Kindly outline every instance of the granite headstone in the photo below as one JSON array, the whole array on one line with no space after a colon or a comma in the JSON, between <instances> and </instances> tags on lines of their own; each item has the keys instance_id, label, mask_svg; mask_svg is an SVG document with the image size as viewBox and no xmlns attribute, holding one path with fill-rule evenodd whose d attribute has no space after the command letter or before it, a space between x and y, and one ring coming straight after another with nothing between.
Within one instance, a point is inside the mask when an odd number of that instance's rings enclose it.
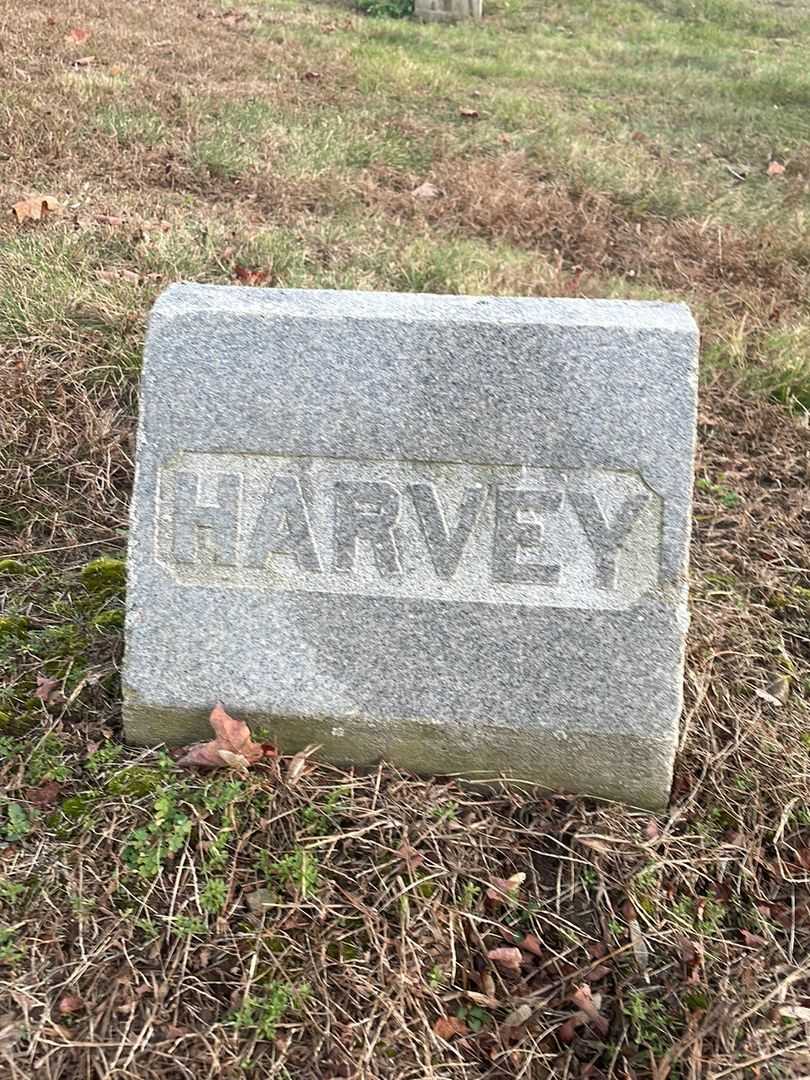
<instances>
[{"instance_id":1,"label":"granite headstone","mask_svg":"<svg viewBox=\"0 0 810 1080\"><path fill-rule=\"evenodd\" d=\"M126 736L134 743L185 743L207 736L207 714L217 699L242 719L267 726L285 752L315 741L334 762L368 765L383 757L416 772L511 778L658 807L668 797L681 703L696 392L697 329L687 307L653 302L485 298L179 285L161 295L151 315L144 364L130 537L124 712Z\"/></svg>"}]
</instances>

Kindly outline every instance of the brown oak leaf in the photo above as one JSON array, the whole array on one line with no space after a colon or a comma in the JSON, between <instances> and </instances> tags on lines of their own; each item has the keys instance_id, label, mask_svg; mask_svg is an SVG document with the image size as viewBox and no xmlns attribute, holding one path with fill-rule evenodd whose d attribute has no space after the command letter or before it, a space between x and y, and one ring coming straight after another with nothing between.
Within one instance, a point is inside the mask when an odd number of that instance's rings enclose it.
<instances>
[{"instance_id":1,"label":"brown oak leaf","mask_svg":"<svg viewBox=\"0 0 810 1080\"><path fill-rule=\"evenodd\" d=\"M265 751L261 745L253 741L249 728L244 722L228 715L221 704L217 702L208 718L216 737L208 742L194 744L187 747L177 762L180 767L197 766L208 768L218 768L229 767L244 771L265 756Z\"/></svg>"},{"instance_id":2,"label":"brown oak leaf","mask_svg":"<svg viewBox=\"0 0 810 1080\"><path fill-rule=\"evenodd\" d=\"M67 33L65 39L68 43L77 44L81 44L88 40L91 35L89 30L82 28L74 28Z\"/></svg>"},{"instance_id":3,"label":"brown oak leaf","mask_svg":"<svg viewBox=\"0 0 810 1080\"><path fill-rule=\"evenodd\" d=\"M294 786L298 781L308 770L309 758L320 749L320 745L311 744L293 756L288 767L286 779L289 786Z\"/></svg>"},{"instance_id":4,"label":"brown oak leaf","mask_svg":"<svg viewBox=\"0 0 810 1080\"><path fill-rule=\"evenodd\" d=\"M516 898L520 888L526 878L526 873L515 873L509 879L493 878L491 884L486 893L487 899L496 902L503 902L504 900Z\"/></svg>"},{"instance_id":5,"label":"brown oak leaf","mask_svg":"<svg viewBox=\"0 0 810 1080\"><path fill-rule=\"evenodd\" d=\"M601 995L593 995L588 984L584 983L572 994L571 1000L578 1008L592 1028L603 1037L608 1033L609 1024L606 1018L602 1016L599 1010L601 1003Z\"/></svg>"},{"instance_id":6,"label":"brown oak leaf","mask_svg":"<svg viewBox=\"0 0 810 1080\"><path fill-rule=\"evenodd\" d=\"M448 1040L455 1035L468 1035L469 1029L465 1023L456 1017L440 1017L435 1023L433 1027L434 1034L443 1039Z\"/></svg>"},{"instance_id":7,"label":"brown oak leaf","mask_svg":"<svg viewBox=\"0 0 810 1080\"><path fill-rule=\"evenodd\" d=\"M63 788L63 784L53 780L42 783L35 787L29 787L25 793L28 802L38 807L43 808L52 806L56 803Z\"/></svg>"},{"instance_id":8,"label":"brown oak leaf","mask_svg":"<svg viewBox=\"0 0 810 1080\"><path fill-rule=\"evenodd\" d=\"M513 947L499 947L488 951L487 955L488 959L496 965L503 974L520 975L521 963L523 956L519 948Z\"/></svg>"},{"instance_id":9,"label":"brown oak leaf","mask_svg":"<svg viewBox=\"0 0 810 1080\"><path fill-rule=\"evenodd\" d=\"M72 994L66 994L58 1001L58 1010L61 1015L71 1015L84 1010L85 1004L83 1000L78 995Z\"/></svg>"},{"instance_id":10,"label":"brown oak leaf","mask_svg":"<svg viewBox=\"0 0 810 1080\"><path fill-rule=\"evenodd\" d=\"M257 286L264 284L268 280L269 272L265 270L254 269L238 264L233 269L234 276L238 281L246 285Z\"/></svg>"},{"instance_id":11,"label":"brown oak leaf","mask_svg":"<svg viewBox=\"0 0 810 1080\"><path fill-rule=\"evenodd\" d=\"M426 199L438 198L441 194L441 190L431 182L426 180L414 189L411 193L415 198Z\"/></svg>"},{"instance_id":12,"label":"brown oak leaf","mask_svg":"<svg viewBox=\"0 0 810 1080\"><path fill-rule=\"evenodd\" d=\"M47 704L53 701L57 693L60 681L41 674L37 674L37 688L33 695Z\"/></svg>"},{"instance_id":13,"label":"brown oak leaf","mask_svg":"<svg viewBox=\"0 0 810 1080\"><path fill-rule=\"evenodd\" d=\"M58 200L52 195L35 194L26 199L19 201L11 208L19 224L29 220L34 221L43 220L49 213L57 211L60 207Z\"/></svg>"},{"instance_id":14,"label":"brown oak leaf","mask_svg":"<svg viewBox=\"0 0 810 1080\"><path fill-rule=\"evenodd\" d=\"M539 958L543 957L543 948L538 938L533 934L527 933L519 944L520 949L530 953Z\"/></svg>"}]
</instances>

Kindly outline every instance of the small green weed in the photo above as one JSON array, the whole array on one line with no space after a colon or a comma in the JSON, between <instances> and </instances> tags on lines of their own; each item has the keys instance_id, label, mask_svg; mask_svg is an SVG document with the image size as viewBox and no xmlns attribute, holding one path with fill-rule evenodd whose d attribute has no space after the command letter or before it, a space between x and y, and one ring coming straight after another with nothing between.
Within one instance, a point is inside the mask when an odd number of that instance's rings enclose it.
<instances>
[{"instance_id":1,"label":"small green weed","mask_svg":"<svg viewBox=\"0 0 810 1080\"><path fill-rule=\"evenodd\" d=\"M32 831L34 816L34 811L28 813L19 803L8 803L6 809L6 823L1 828L6 841L13 843L23 839Z\"/></svg>"},{"instance_id":2,"label":"small green weed","mask_svg":"<svg viewBox=\"0 0 810 1080\"><path fill-rule=\"evenodd\" d=\"M356 0L356 5L359 10L370 16L384 18L406 18L413 14L413 0Z\"/></svg>"},{"instance_id":3,"label":"small green weed","mask_svg":"<svg viewBox=\"0 0 810 1080\"><path fill-rule=\"evenodd\" d=\"M56 735L50 732L43 735L33 747L26 768L25 776L28 783L34 785L51 780L63 783L72 775L73 770L66 760L64 746Z\"/></svg>"},{"instance_id":4,"label":"small green weed","mask_svg":"<svg viewBox=\"0 0 810 1080\"><path fill-rule=\"evenodd\" d=\"M715 482L705 477L701 477L696 480L696 486L700 489L712 495L724 506L729 509L733 509L739 506L741 502L741 496L722 482Z\"/></svg>"},{"instance_id":5,"label":"small green weed","mask_svg":"<svg viewBox=\"0 0 810 1080\"><path fill-rule=\"evenodd\" d=\"M17 934L15 927L0 927L0 965L12 967L23 961L24 954L16 943Z\"/></svg>"},{"instance_id":6,"label":"small green weed","mask_svg":"<svg viewBox=\"0 0 810 1080\"><path fill-rule=\"evenodd\" d=\"M26 890L26 886L21 883L12 882L5 879L0 879L0 902L10 907L14 907L24 894Z\"/></svg>"},{"instance_id":7,"label":"small green weed","mask_svg":"<svg viewBox=\"0 0 810 1080\"><path fill-rule=\"evenodd\" d=\"M633 1041L641 1047L647 1048L654 1053L656 1057L661 1057L677 1041L682 1025L677 1018L671 1016L660 999L647 997L640 990L630 990L624 1009L624 1013L630 1025Z\"/></svg>"},{"instance_id":8,"label":"small green weed","mask_svg":"<svg viewBox=\"0 0 810 1080\"><path fill-rule=\"evenodd\" d=\"M481 894L481 887L474 882L467 881L463 884L459 898L459 905L463 910L470 911L474 908Z\"/></svg>"},{"instance_id":9,"label":"small green weed","mask_svg":"<svg viewBox=\"0 0 810 1080\"><path fill-rule=\"evenodd\" d=\"M278 1024L288 1010L300 1008L308 998L311 992L307 983L298 988L279 981L269 981L247 995L240 1006L232 1015L231 1023L238 1032L250 1034L259 1039L272 1040L275 1036Z\"/></svg>"},{"instance_id":10,"label":"small green weed","mask_svg":"<svg viewBox=\"0 0 810 1080\"><path fill-rule=\"evenodd\" d=\"M473 1005L471 1006L461 1006L456 1013L457 1018L466 1024L472 1032L477 1033L484 1027L491 1018L489 1013L479 1005Z\"/></svg>"},{"instance_id":11,"label":"small green weed","mask_svg":"<svg viewBox=\"0 0 810 1080\"><path fill-rule=\"evenodd\" d=\"M165 862L183 848L189 838L192 828L192 820L178 808L176 793L165 789L154 801L152 817L145 826L133 830L123 851L123 860L140 878L151 879L158 876Z\"/></svg>"},{"instance_id":12,"label":"small green weed","mask_svg":"<svg viewBox=\"0 0 810 1080\"><path fill-rule=\"evenodd\" d=\"M206 922L199 917L195 916L175 915L171 922L171 927L172 933L179 937L186 937L203 936L207 934L208 930Z\"/></svg>"},{"instance_id":13,"label":"small green weed","mask_svg":"<svg viewBox=\"0 0 810 1080\"><path fill-rule=\"evenodd\" d=\"M94 777L99 775L103 769L119 760L123 754L123 748L120 744L110 741L100 747L89 755L84 764L85 769Z\"/></svg>"},{"instance_id":14,"label":"small green weed","mask_svg":"<svg viewBox=\"0 0 810 1080\"><path fill-rule=\"evenodd\" d=\"M298 848L279 859L271 862L267 852L261 852L259 858L260 869L267 878L282 885L286 885L295 890L302 899L306 899L314 893L317 887L319 874L319 865L316 855L306 849Z\"/></svg>"},{"instance_id":15,"label":"small green weed","mask_svg":"<svg viewBox=\"0 0 810 1080\"><path fill-rule=\"evenodd\" d=\"M451 800L432 808L432 815L437 822L455 821L458 816L458 805L455 801Z\"/></svg>"},{"instance_id":16,"label":"small green weed","mask_svg":"<svg viewBox=\"0 0 810 1080\"><path fill-rule=\"evenodd\" d=\"M228 886L226 881L221 878L211 878L206 884L200 896L200 905L203 910L210 914L217 914L223 910L226 902L228 891Z\"/></svg>"}]
</instances>

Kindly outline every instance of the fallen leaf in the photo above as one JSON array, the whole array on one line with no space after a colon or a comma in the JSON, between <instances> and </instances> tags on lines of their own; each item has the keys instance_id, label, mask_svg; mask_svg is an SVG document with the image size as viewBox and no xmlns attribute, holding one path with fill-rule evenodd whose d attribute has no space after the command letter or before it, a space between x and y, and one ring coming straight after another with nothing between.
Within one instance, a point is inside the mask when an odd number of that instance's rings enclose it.
<instances>
[{"instance_id":1,"label":"fallen leaf","mask_svg":"<svg viewBox=\"0 0 810 1080\"><path fill-rule=\"evenodd\" d=\"M249 769L250 763L242 754L232 752L223 748L219 748L218 753L223 762L229 767L241 772L245 772Z\"/></svg>"},{"instance_id":2,"label":"fallen leaf","mask_svg":"<svg viewBox=\"0 0 810 1080\"><path fill-rule=\"evenodd\" d=\"M411 845L409 841L405 839L397 850L397 855L409 871L412 871L421 865L424 860L424 855Z\"/></svg>"},{"instance_id":3,"label":"fallen leaf","mask_svg":"<svg viewBox=\"0 0 810 1080\"><path fill-rule=\"evenodd\" d=\"M61 1015L71 1015L82 1011L85 1007L85 1003L78 995L72 994L66 994L58 1002L58 1010Z\"/></svg>"},{"instance_id":4,"label":"fallen leaf","mask_svg":"<svg viewBox=\"0 0 810 1080\"><path fill-rule=\"evenodd\" d=\"M603 1037L608 1034L609 1024L606 1018L602 1016L599 1010L601 1005L601 994L592 994L589 985L584 983L573 994L571 1000L585 1016L589 1024Z\"/></svg>"},{"instance_id":5,"label":"fallen leaf","mask_svg":"<svg viewBox=\"0 0 810 1080\"><path fill-rule=\"evenodd\" d=\"M487 955L488 959L496 965L502 973L519 975L521 970L521 964L523 956L519 948L513 947L499 947L488 951Z\"/></svg>"},{"instance_id":6,"label":"fallen leaf","mask_svg":"<svg viewBox=\"0 0 810 1080\"><path fill-rule=\"evenodd\" d=\"M654 819L650 819L650 820L645 827L644 834L649 841L653 841L659 838L660 834L659 826Z\"/></svg>"},{"instance_id":7,"label":"fallen leaf","mask_svg":"<svg viewBox=\"0 0 810 1080\"><path fill-rule=\"evenodd\" d=\"M649 962L649 951L644 937L641 931L640 924L633 913L628 918L628 924L632 948L639 971L642 973L646 972Z\"/></svg>"},{"instance_id":8,"label":"fallen leaf","mask_svg":"<svg viewBox=\"0 0 810 1080\"><path fill-rule=\"evenodd\" d=\"M96 276L100 279L106 281L128 281L134 283L140 283L140 276L137 272L124 268L112 268L108 269L100 269L96 271Z\"/></svg>"},{"instance_id":9,"label":"fallen leaf","mask_svg":"<svg viewBox=\"0 0 810 1080\"><path fill-rule=\"evenodd\" d=\"M785 166L776 161L771 161L767 170L767 175L770 177L774 177L783 175L785 171Z\"/></svg>"},{"instance_id":10,"label":"fallen leaf","mask_svg":"<svg viewBox=\"0 0 810 1080\"><path fill-rule=\"evenodd\" d=\"M758 935L751 932L744 928L740 928L740 934L745 944L751 947L764 947L767 943L766 939Z\"/></svg>"},{"instance_id":11,"label":"fallen leaf","mask_svg":"<svg viewBox=\"0 0 810 1080\"><path fill-rule=\"evenodd\" d=\"M19 201L11 208L16 217L19 224L27 220L40 221L50 213L60 209L60 205L55 196L35 194L24 200Z\"/></svg>"},{"instance_id":12,"label":"fallen leaf","mask_svg":"<svg viewBox=\"0 0 810 1080\"><path fill-rule=\"evenodd\" d=\"M434 1034L443 1039L448 1040L455 1035L465 1035L469 1034L469 1029L465 1023L456 1017L441 1017L435 1023L433 1027Z\"/></svg>"},{"instance_id":13,"label":"fallen leaf","mask_svg":"<svg viewBox=\"0 0 810 1080\"><path fill-rule=\"evenodd\" d=\"M322 73L315 71L308 71L303 74L303 79L307 81L318 81L322 79Z\"/></svg>"},{"instance_id":14,"label":"fallen leaf","mask_svg":"<svg viewBox=\"0 0 810 1080\"><path fill-rule=\"evenodd\" d=\"M466 997L474 1003L486 1008L495 1008L499 1007L499 1001L493 996L475 991L467 990Z\"/></svg>"},{"instance_id":15,"label":"fallen leaf","mask_svg":"<svg viewBox=\"0 0 810 1080\"><path fill-rule=\"evenodd\" d=\"M56 695L60 681L37 673L37 688L34 693L34 696L47 704L52 703Z\"/></svg>"},{"instance_id":16,"label":"fallen leaf","mask_svg":"<svg viewBox=\"0 0 810 1080\"><path fill-rule=\"evenodd\" d=\"M307 770L308 761L309 757L320 749L319 745L311 744L304 749L293 756L288 767L286 779L288 786L294 786Z\"/></svg>"},{"instance_id":17,"label":"fallen leaf","mask_svg":"<svg viewBox=\"0 0 810 1080\"><path fill-rule=\"evenodd\" d=\"M81 44L88 40L91 35L91 31L83 28L73 28L66 34L65 39L68 43Z\"/></svg>"},{"instance_id":18,"label":"fallen leaf","mask_svg":"<svg viewBox=\"0 0 810 1080\"><path fill-rule=\"evenodd\" d=\"M233 272L236 279L246 285L257 286L266 282L269 276L269 272L265 270L251 269L245 266L237 264L234 268Z\"/></svg>"},{"instance_id":19,"label":"fallen leaf","mask_svg":"<svg viewBox=\"0 0 810 1080\"><path fill-rule=\"evenodd\" d=\"M469 108L462 108L459 110L459 114L462 118L469 119L480 119L480 113L478 110Z\"/></svg>"},{"instance_id":20,"label":"fallen leaf","mask_svg":"<svg viewBox=\"0 0 810 1080\"><path fill-rule=\"evenodd\" d=\"M415 198L426 199L438 198L441 194L440 189L435 185L429 181L425 181L414 189L411 193Z\"/></svg>"},{"instance_id":21,"label":"fallen leaf","mask_svg":"<svg viewBox=\"0 0 810 1080\"><path fill-rule=\"evenodd\" d=\"M237 757L247 763L244 768L259 761L264 755L262 747L253 741L248 727L243 721L232 718L225 711L221 703L217 703L208 718L216 737L212 741L190 745L176 762L180 767L197 766L209 768L234 767L242 768L241 762L237 764Z\"/></svg>"},{"instance_id":22,"label":"fallen leaf","mask_svg":"<svg viewBox=\"0 0 810 1080\"><path fill-rule=\"evenodd\" d=\"M541 958L544 954L540 941L534 934L527 933L518 945L519 948Z\"/></svg>"},{"instance_id":23,"label":"fallen leaf","mask_svg":"<svg viewBox=\"0 0 810 1080\"><path fill-rule=\"evenodd\" d=\"M53 806L57 801L64 785L56 781L52 780L41 784L35 787L31 787L26 790L25 796L28 802L38 807L43 808Z\"/></svg>"},{"instance_id":24,"label":"fallen leaf","mask_svg":"<svg viewBox=\"0 0 810 1080\"><path fill-rule=\"evenodd\" d=\"M501 1027L513 1028L517 1027L525 1023L531 1018L533 1010L527 1003L519 1006L509 1014L502 1023Z\"/></svg>"},{"instance_id":25,"label":"fallen leaf","mask_svg":"<svg viewBox=\"0 0 810 1080\"><path fill-rule=\"evenodd\" d=\"M514 874L509 879L493 878L491 884L486 893L486 898L492 901L498 902L502 902L506 899L515 899L521 886L525 881L527 875L523 872Z\"/></svg>"}]
</instances>

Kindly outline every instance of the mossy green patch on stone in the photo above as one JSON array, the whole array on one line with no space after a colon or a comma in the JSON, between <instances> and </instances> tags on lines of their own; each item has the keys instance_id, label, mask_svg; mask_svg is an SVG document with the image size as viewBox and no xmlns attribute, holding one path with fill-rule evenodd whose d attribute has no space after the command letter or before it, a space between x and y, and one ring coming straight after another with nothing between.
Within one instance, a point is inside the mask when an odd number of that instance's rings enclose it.
<instances>
[{"instance_id":1,"label":"mossy green patch on stone","mask_svg":"<svg viewBox=\"0 0 810 1080\"><path fill-rule=\"evenodd\" d=\"M106 781L105 788L108 793L112 795L139 798L156 792L165 782L163 775L157 770L141 766L130 766L114 774Z\"/></svg>"},{"instance_id":2,"label":"mossy green patch on stone","mask_svg":"<svg viewBox=\"0 0 810 1080\"><path fill-rule=\"evenodd\" d=\"M18 560L11 558L0 559L0 575L15 576L20 576L26 574L26 568L24 564Z\"/></svg>"},{"instance_id":3,"label":"mossy green patch on stone","mask_svg":"<svg viewBox=\"0 0 810 1080\"><path fill-rule=\"evenodd\" d=\"M101 612L93 618L92 625L96 628L101 630L118 629L123 628L124 622L124 610L119 608Z\"/></svg>"},{"instance_id":4,"label":"mossy green patch on stone","mask_svg":"<svg viewBox=\"0 0 810 1080\"><path fill-rule=\"evenodd\" d=\"M87 590L94 594L107 596L112 595L122 595L125 589L126 573L126 568L124 560L110 556L101 556L86 564L81 571L81 580Z\"/></svg>"}]
</instances>

